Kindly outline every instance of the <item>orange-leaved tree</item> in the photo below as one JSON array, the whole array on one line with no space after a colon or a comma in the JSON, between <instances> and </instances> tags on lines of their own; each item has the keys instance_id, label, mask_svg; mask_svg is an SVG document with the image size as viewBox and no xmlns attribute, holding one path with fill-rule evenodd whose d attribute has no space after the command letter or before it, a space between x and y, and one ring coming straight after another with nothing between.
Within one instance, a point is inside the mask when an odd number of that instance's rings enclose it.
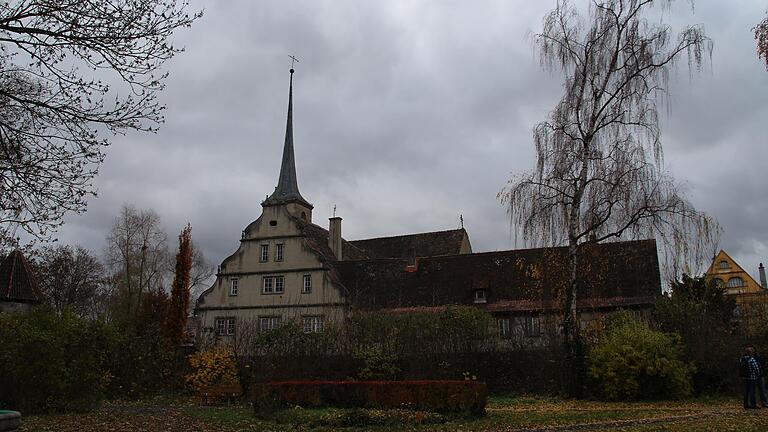
<instances>
[{"instance_id":1,"label":"orange-leaved tree","mask_svg":"<svg viewBox=\"0 0 768 432\"><path fill-rule=\"evenodd\" d=\"M166 330L168 335L172 342L179 343L183 340L189 304L190 276L192 264L193 249L191 237L191 226L188 224L181 232L179 236L179 249L176 257L175 272L171 290L171 294L166 323Z\"/></svg>"}]
</instances>

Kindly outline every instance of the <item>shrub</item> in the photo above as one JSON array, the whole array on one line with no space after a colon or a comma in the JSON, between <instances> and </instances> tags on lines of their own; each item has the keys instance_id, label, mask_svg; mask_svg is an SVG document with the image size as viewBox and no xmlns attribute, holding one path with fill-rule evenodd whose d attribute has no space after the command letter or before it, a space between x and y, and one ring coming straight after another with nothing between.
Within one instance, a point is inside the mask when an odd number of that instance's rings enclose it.
<instances>
[{"instance_id":1,"label":"shrub","mask_svg":"<svg viewBox=\"0 0 768 432\"><path fill-rule=\"evenodd\" d=\"M357 375L360 380L395 380L401 371L397 365L398 359L396 355L385 353L380 347L371 347L357 351L353 356L355 359L362 362L362 366Z\"/></svg>"},{"instance_id":2,"label":"shrub","mask_svg":"<svg viewBox=\"0 0 768 432\"><path fill-rule=\"evenodd\" d=\"M185 377L185 381L198 391L216 384L233 384L238 383L237 370L237 364L232 350L223 346L217 346L209 350L190 355L188 360L193 371Z\"/></svg>"},{"instance_id":3,"label":"shrub","mask_svg":"<svg viewBox=\"0 0 768 432\"><path fill-rule=\"evenodd\" d=\"M331 322L325 324L325 328L320 332L305 332L301 324L295 321L287 321L278 328L268 331L258 331L253 334L250 341L242 341L242 343L248 345L245 349L245 353L253 355L294 356L309 356L338 351L339 331ZM251 324L259 325L255 321Z\"/></svg>"},{"instance_id":4,"label":"shrub","mask_svg":"<svg viewBox=\"0 0 768 432\"><path fill-rule=\"evenodd\" d=\"M589 351L587 359L589 377L598 394L610 400L627 399L675 399L689 396L691 392L690 378L693 368L681 360L682 352L679 336L655 331L650 329L647 324L634 318L626 313L617 315L606 332Z\"/></svg>"},{"instance_id":5,"label":"shrub","mask_svg":"<svg viewBox=\"0 0 768 432\"><path fill-rule=\"evenodd\" d=\"M474 381L343 381L339 382L327 381L288 381L286 382L254 383L252 387L251 396L257 414L268 414L278 409L290 406L318 407L322 406L372 408L402 408L447 413L452 412L459 413L484 414L487 397L487 389L485 383Z\"/></svg>"},{"instance_id":6,"label":"shrub","mask_svg":"<svg viewBox=\"0 0 768 432\"><path fill-rule=\"evenodd\" d=\"M385 352L395 353L400 356L411 354L439 354L455 352L470 352L487 351L488 347L493 347L497 341L493 336L496 325L492 315L486 311L472 307L456 306L437 312L420 312L397 314L382 312L367 312L354 314L349 321L346 331L351 346L379 346Z\"/></svg>"},{"instance_id":7,"label":"shrub","mask_svg":"<svg viewBox=\"0 0 768 432\"><path fill-rule=\"evenodd\" d=\"M0 313L0 394L0 406L28 413L75 411L83 411L94 408L103 399L106 386L110 379L105 360L105 354L115 339L113 329L99 322L90 322L66 311L60 315L47 308L35 308L30 314L14 314Z\"/></svg>"}]
</instances>

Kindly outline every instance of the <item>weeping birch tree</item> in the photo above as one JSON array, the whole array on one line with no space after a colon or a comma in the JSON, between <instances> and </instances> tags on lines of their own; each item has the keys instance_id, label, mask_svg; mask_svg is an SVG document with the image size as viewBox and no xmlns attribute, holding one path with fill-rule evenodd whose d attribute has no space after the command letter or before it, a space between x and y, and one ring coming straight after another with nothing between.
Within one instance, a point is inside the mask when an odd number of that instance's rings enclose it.
<instances>
[{"instance_id":1,"label":"weeping birch tree","mask_svg":"<svg viewBox=\"0 0 768 432\"><path fill-rule=\"evenodd\" d=\"M767 71L768 69L768 17L765 17L759 24L752 29L754 32L754 36L756 41L758 58L762 60L765 64Z\"/></svg>"},{"instance_id":2,"label":"weeping birch tree","mask_svg":"<svg viewBox=\"0 0 768 432\"><path fill-rule=\"evenodd\" d=\"M537 158L535 169L512 179L498 197L508 208L512 223L528 244L535 246L568 246L569 283L562 292L564 341L569 354L578 356L580 345L577 309L579 254L585 245L607 241L654 237L676 257L701 254L719 231L716 222L694 208L686 199L680 184L676 183L664 167L658 110L664 101L669 75L678 60L687 57L689 68L699 69L713 46L701 26L689 26L675 36L667 25L649 21L644 15L657 7L667 11L672 0L593 0L586 18L567 0L558 2L554 10L544 17L542 33L535 35L535 46L543 68L565 74L564 95L546 120L536 125L533 134Z\"/></svg>"}]
</instances>

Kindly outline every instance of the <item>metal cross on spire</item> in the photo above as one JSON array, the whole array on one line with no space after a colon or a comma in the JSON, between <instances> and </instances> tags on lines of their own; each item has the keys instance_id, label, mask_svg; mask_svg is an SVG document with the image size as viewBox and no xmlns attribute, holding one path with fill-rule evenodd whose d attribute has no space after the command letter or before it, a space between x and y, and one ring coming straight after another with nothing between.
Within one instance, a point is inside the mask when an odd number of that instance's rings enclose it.
<instances>
[{"instance_id":1,"label":"metal cross on spire","mask_svg":"<svg viewBox=\"0 0 768 432\"><path fill-rule=\"evenodd\" d=\"M289 54L289 59L290 57L292 61L291 66L291 70L293 70L294 66L294 62L299 62L299 59L294 56Z\"/></svg>"}]
</instances>

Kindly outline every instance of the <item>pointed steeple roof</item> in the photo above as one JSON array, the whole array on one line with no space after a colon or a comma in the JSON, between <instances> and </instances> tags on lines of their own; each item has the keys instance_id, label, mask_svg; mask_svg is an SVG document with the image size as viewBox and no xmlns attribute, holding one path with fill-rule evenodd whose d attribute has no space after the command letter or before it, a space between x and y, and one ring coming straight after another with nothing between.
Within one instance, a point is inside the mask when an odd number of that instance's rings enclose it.
<instances>
[{"instance_id":1,"label":"pointed steeple roof","mask_svg":"<svg viewBox=\"0 0 768 432\"><path fill-rule=\"evenodd\" d=\"M284 204L292 202L297 202L310 208L314 207L302 197L299 191L297 179L294 152L293 137L292 114L292 81L294 69L290 69L289 98L285 140L281 168L278 183L274 191L262 204L264 206Z\"/></svg>"},{"instance_id":2,"label":"pointed steeple roof","mask_svg":"<svg viewBox=\"0 0 768 432\"><path fill-rule=\"evenodd\" d=\"M33 303L40 303L43 299L28 263L21 252L17 250L10 253L0 264L0 301L9 301Z\"/></svg>"}]
</instances>

